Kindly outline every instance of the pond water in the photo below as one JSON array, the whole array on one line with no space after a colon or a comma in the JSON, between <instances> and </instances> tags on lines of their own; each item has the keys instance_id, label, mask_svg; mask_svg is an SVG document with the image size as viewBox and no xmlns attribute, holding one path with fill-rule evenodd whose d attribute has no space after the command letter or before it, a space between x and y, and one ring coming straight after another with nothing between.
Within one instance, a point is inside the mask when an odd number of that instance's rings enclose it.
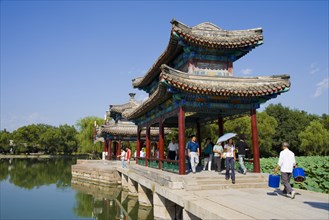
<instances>
[{"instance_id":1,"label":"pond water","mask_svg":"<svg viewBox=\"0 0 329 220\"><path fill-rule=\"evenodd\" d=\"M60 219L105 219L153 219L153 209L145 207L139 206L137 197L128 196L128 192L121 189L121 186L102 186L83 182L71 181L71 165L76 164L76 158L55 158L51 159L0 159L0 219Z\"/></svg>"}]
</instances>

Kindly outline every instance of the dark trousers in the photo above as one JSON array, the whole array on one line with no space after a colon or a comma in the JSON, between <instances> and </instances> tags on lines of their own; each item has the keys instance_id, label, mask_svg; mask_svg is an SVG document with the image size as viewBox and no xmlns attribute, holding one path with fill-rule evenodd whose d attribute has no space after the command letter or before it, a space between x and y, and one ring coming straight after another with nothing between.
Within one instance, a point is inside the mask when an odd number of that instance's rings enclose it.
<instances>
[{"instance_id":1,"label":"dark trousers","mask_svg":"<svg viewBox=\"0 0 329 220\"><path fill-rule=\"evenodd\" d=\"M229 179L230 177L229 171L231 170L231 177L232 181L235 181L234 163L235 162L233 157L226 157L225 163L226 165L226 179Z\"/></svg>"},{"instance_id":2,"label":"dark trousers","mask_svg":"<svg viewBox=\"0 0 329 220\"><path fill-rule=\"evenodd\" d=\"M221 157L214 157L214 161L216 165L216 171L221 172Z\"/></svg>"},{"instance_id":3,"label":"dark trousers","mask_svg":"<svg viewBox=\"0 0 329 220\"><path fill-rule=\"evenodd\" d=\"M174 151L169 151L169 155L168 156L170 160L175 160L176 152Z\"/></svg>"},{"instance_id":4,"label":"dark trousers","mask_svg":"<svg viewBox=\"0 0 329 220\"><path fill-rule=\"evenodd\" d=\"M281 172L281 176L284 187L284 192L285 190L288 194L292 192L293 190L290 184L290 179L292 175L292 173L287 173Z\"/></svg>"},{"instance_id":5,"label":"dark trousers","mask_svg":"<svg viewBox=\"0 0 329 220\"><path fill-rule=\"evenodd\" d=\"M188 164L188 171L192 170L191 169L191 166L190 157L187 156Z\"/></svg>"}]
</instances>

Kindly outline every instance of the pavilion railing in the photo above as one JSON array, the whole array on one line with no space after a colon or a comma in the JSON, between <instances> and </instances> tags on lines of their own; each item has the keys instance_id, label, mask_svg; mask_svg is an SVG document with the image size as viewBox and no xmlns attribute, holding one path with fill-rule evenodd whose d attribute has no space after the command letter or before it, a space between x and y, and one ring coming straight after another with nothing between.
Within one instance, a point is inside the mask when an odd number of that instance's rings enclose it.
<instances>
[{"instance_id":1,"label":"pavilion railing","mask_svg":"<svg viewBox=\"0 0 329 220\"><path fill-rule=\"evenodd\" d=\"M138 160L137 164L139 165L146 166L146 165L151 168L160 169L164 171L176 173L179 173L179 160L175 160L163 159L163 160L156 158L152 158L136 157ZM187 159L186 162L186 168L189 166L188 163Z\"/></svg>"},{"instance_id":2,"label":"pavilion railing","mask_svg":"<svg viewBox=\"0 0 329 220\"><path fill-rule=\"evenodd\" d=\"M156 158L149 158L147 159L148 161L148 167L159 169L160 165L159 166L160 162L160 159Z\"/></svg>"},{"instance_id":3,"label":"pavilion railing","mask_svg":"<svg viewBox=\"0 0 329 220\"><path fill-rule=\"evenodd\" d=\"M146 158L140 157L136 157L138 160L137 164L139 165L146 166Z\"/></svg>"},{"instance_id":4,"label":"pavilion railing","mask_svg":"<svg viewBox=\"0 0 329 220\"><path fill-rule=\"evenodd\" d=\"M174 160L164 159L162 162L162 170L176 173L179 173L179 162L178 160Z\"/></svg>"}]
</instances>

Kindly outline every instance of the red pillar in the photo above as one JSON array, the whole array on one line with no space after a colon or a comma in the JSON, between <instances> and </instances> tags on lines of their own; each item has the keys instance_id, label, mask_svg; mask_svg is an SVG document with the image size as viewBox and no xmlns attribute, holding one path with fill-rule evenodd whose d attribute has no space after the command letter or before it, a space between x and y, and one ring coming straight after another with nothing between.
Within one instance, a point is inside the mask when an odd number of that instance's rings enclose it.
<instances>
[{"instance_id":1,"label":"red pillar","mask_svg":"<svg viewBox=\"0 0 329 220\"><path fill-rule=\"evenodd\" d=\"M121 140L119 140L117 151L117 156L121 155ZM120 160L120 157L117 157L117 160Z\"/></svg>"},{"instance_id":2,"label":"red pillar","mask_svg":"<svg viewBox=\"0 0 329 220\"><path fill-rule=\"evenodd\" d=\"M258 140L258 133L257 126L256 111L257 110L253 109L251 111L251 124L252 136L253 154L253 160L254 172L259 173L260 173L260 158Z\"/></svg>"},{"instance_id":3,"label":"red pillar","mask_svg":"<svg viewBox=\"0 0 329 220\"><path fill-rule=\"evenodd\" d=\"M104 137L103 151L104 152L108 151L107 150L107 141Z\"/></svg>"},{"instance_id":4,"label":"red pillar","mask_svg":"<svg viewBox=\"0 0 329 220\"><path fill-rule=\"evenodd\" d=\"M160 120L159 127L159 143L158 148L159 146L159 160L160 158L159 165L159 169L162 169L162 162L164 158L164 129L163 122L164 121Z\"/></svg>"},{"instance_id":5,"label":"red pillar","mask_svg":"<svg viewBox=\"0 0 329 220\"><path fill-rule=\"evenodd\" d=\"M224 125L223 118L219 116L218 118L218 122L219 136L222 136L224 133Z\"/></svg>"},{"instance_id":6,"label":"red pillar","mask_svg":"<svg viewBox=\"0 0 329 220\"><path fill-rule=\"evenodd\" d=\"M185 113L182 107L179 108L178 123L178 135L179 153L178 151L179 157L179 173L180 175L184 175L186 173L185 160Z\"/></svg>"},{"instance_id":7,"label":"red pillar","mask_svg":"<svg viewBox=\"0 0 329 220\"><path fill-rule=\"evenodd\" d=\"M147 126L146 133L146 166L148 166L148 160L150 157L151 147L150 132L150 126Z\"/></svg>"},{"instance_id":8,"label":"red pillar","mask_svg":"<svg viewBox=\"0 0 329 220\"><path fill-rule=\"evenodd\" d=\"M111 147L112 149L112 141L110 138L108 145L108 155L107 159L110 160L111 160L111 155L112 151Z\"/></svg>"},{"instance_id":9,"label":"red pillar","mask_svg":"<svg viewBox=\"0 0 329 220\"><path fill-rule=\"evenodd\" d=\"M201 151L201 137L200 124L198 120L197 123L197 135L196 133L197 141L198 142L200 149L200 153Z\"/></svg>"},{"instance_id":10,"label":"red pillar","mask_svg":"<svg viewBox=\"0 0 329 220\"><path fill-rule=\"evenodd\" d=\"M138 126L137 131L137 137L136 152L136 164L138 164L138 158L140 157L141 141L141 130Z\"/></svg>"}]
</instances>

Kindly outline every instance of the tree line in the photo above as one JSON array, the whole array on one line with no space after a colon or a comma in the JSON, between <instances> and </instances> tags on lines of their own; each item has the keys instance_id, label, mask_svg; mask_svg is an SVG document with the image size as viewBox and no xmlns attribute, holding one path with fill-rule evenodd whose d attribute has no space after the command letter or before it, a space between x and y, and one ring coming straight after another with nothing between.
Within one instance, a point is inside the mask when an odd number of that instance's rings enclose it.
<instances>
[{"instance_id":1,"label":"tree line","mask_svg":"<svg viewBox=\"0 0 329 220\"><path fill-rule=\"evenodd\" d=\"M329 116L326 114L320 115L309 114L304 111L297 110L282 106L282 104L271 104L262 112L257 112L257 124L259 144L260 153L261 157L268 157L277 156L281 149L282 142L286 141L290 144L290 148L297 156L313 156L318 155L325 156L329 155ZM251 120L250 116L245 116L224 122L224 133L229 132L237 133L238 135L243 134L246 138L245 140L252 152ZM205 139L207 135L213 139L211 140L217 140L218 128L218 124L211 124L206 126L201 133Z\"/></svg>"},{"instance_id":2,"label":"tree line","mask_svg":"<svg viewBox=\"0 0 329 220\"><path fill-rule=\"evenodd\" d=\"M257 124L259 140L260 153L261 157L268 157L277 156L282 142L286 141L290 143L290 148L297 156L328 155L329 151L329 116L326 114L320 115L309 114L304 111L291 109L280 104L271 104L262 112L257 112ZM10 132L3 130L0 131L0 153L26 154L33 153L55 154L90 153L101 153L104 145L100 142L94 144L94 122L96 121L99 126L104 122L102 118L90 116L82 119L78 120L75 126L65 124L57 127L44 124L34 124L21 127L14 131ZM226 120L224 124L224 132L233 132L238 134L242 134L246 137L246 141L252 151L251 136L251 121L250 116L245 116L236 119ZM201 127L202 146L205 139L209 136L215 142L218 137L218 127L217 123L212 123ZM196 128L188 128L185 133L186 137L196 132ZM172 137L177 136L177 131L174 131L166 137L166 143L170 141Z\"/></svg>"},{"instance_id":3,"label":"tree line","mask_svg":"<svg viewBox=\"0 0 329 220\"><path fill-rule=\"evenodd\" d=\"M91 116L78 120L75 126L65 124L58 127L44 124L34 124L21 127L11 133L5 130L0 130L0 153L23 154L39 153L48 154L64 154L68 155L74 153L91 153L94 151L98 151L102 150L100 142L94 145L93 141L94 129L94 120L99 124L103 123L102 118Z\"/></svg>"}]
</instances>

